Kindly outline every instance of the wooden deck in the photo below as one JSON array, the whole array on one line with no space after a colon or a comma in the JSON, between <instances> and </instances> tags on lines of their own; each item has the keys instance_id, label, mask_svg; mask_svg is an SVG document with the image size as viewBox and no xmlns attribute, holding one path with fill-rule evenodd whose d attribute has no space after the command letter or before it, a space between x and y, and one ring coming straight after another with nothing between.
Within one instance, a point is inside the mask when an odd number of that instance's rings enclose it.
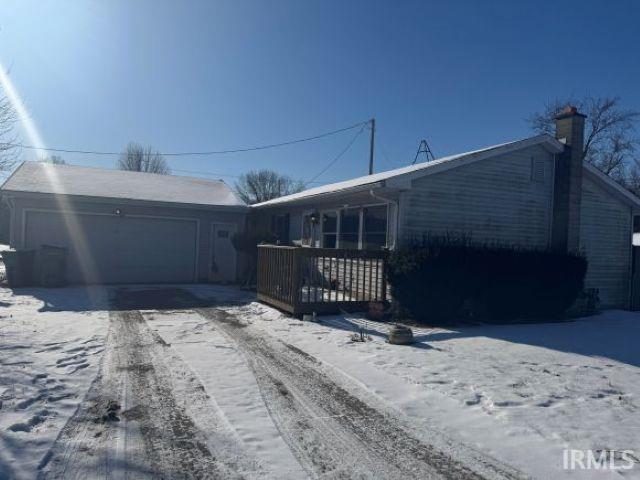
<instances>
[{"instance_id":1,"label":"wooden deck","mask_svg":"<svg viewBox=\"0 0 640 480\"><path fill-rule=\"evenodd\" d=\"M386 251L371 251L260 245L258 253L258 299L294 315L300 315L306 313L336 313L341 310L350 311L364 310L369 302L387 302L387 289L385 279Z\"/></svg>"}]
</instances>

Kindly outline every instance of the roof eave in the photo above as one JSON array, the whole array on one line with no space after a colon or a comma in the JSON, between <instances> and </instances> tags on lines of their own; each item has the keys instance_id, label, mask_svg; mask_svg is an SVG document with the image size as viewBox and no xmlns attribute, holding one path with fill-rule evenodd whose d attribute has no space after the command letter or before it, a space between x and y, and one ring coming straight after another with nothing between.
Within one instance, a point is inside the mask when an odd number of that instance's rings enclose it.
<instances>
[{"instance_id":1,"label":"roof eave","mask_svg":"<svg viewBox=\"0 0 640 480\"><path fill-rule=\"evenodd\" d=\"M386 180L388 186L393 186L397 188L406 189L410 188L411 183L414 179L442 172L479 161L537 145L541 145L553 154L558 154L564 151L565 145L556 139L548 135L541 135L491 149L474 153L457 158L435 165L431 168L427 168L401 174L391 177Z\"/></svg>"},{"instance_id":2,"label":"roof eave","mask_svg":"<svg viewBox=\"0 0 640 480\"><path fill-rule=\"evenodd\" d=\"M609 191L636 210L640 210L640 198L620 185L613 179L601 171L596 167L584 161L583 166L584 171L588 172L592 177L601 182L607 189Z\"/></svg>"},{"instance_id":3,"label":"roof eave","mask_svg":"<svg viewBox=\"0 0 640 480\"><path fill-rule=\"evenodd\" d=\"M412 180L444 171L481 160L508 153L541 144L550 153L557 154L563 151L565 147L560 141L546 134L542 134L522 140L467 154L463 154L439 163L437 159L425 168L425 167L405 172L399 172L382 180L334 190L325 191L303 196L291 195L253 205L250 208L263 208L287 205L295 205L318 198L337 195L349 191L359 191L377 187L375 185L392 187L400 190L410 188ZM343 183L339 181L336 185Z\"/></svg>"},{"instance_id":4,"label":"roof eave","mask_svg":"<svg viewBox=\"0 0 640 480\"><path fill-rule=\"evenodd\" d=\"M284 197L280 197L284 200L276 199L248 206L252 209L258 209L288 205L299 205L320 198L330 196L357 193L369 190L383 188L386 183L384 180L356 186L326 192L322 192L315 194L293 199L287 199Z\"/></svg>"},{"instance_id":5,"label":"roof eave","mask_svg":"<svg viewBox=\"0 0 640 480\"><path fill-rule=\"evenodd\" d=\"M151 205L176 208L188 208L202 210L209 210L247 212L249 207L246 205L233 205L205 204L182 202L172 202L140 199L115 197L97 196L66 194L43 192L38 192L0 188L0 194L8 194L17 197L36 198L50 196L60 196L67 197L73 200L98 203L117 203L135 205Z\"/></svg>"}]
</instances>

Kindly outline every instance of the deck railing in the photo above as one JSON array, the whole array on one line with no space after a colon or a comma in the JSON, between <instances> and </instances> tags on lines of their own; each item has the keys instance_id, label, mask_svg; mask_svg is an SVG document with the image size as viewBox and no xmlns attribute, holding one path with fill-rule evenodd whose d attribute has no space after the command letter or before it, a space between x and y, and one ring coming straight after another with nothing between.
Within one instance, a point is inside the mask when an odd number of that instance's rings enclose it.
<instances>
[{"instance_id":1,"label":"deck railing","mask_svg":"<svg viewBox=\"0 0 640 480\"><path fill-rule=\"evenodd\" d=\"M387 289L385 279L386 251L372 251L261 245L258 248L258 264L257 281L258 299L295 315L314 312L321 313L336 313L341 310L354 311L364 309L369 302L385 302L387 298Z\"/></svg>"}]
</instances>

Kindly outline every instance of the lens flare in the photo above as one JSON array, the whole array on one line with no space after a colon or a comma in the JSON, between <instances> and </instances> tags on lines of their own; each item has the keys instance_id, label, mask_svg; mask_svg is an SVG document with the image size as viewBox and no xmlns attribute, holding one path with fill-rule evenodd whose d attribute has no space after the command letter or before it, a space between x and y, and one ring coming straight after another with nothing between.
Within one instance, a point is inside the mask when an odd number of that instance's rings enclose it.
<instances>
[{"instance_id":1,"label":"lens flare","mask_svg":"<svg viewBox=\"0 0 640 480\"><path fill-rule=\"evenodd\" d=\"M51 191L55 192L54 199L65 226L70 256L75 259L86 283L100 283L99 275L84 232L81 226L78 215L75 211L60 181L58 172L55 166L47 163L41 166L45 169L47 180L51 186ZM3 65L0 60L0 84L18 117L20 124L30 143L43 157L46 153L46 146L33 120L29 114L17 90L7 74ZM27 239L23 238L18 241L18 246L26 248ZM39 246L31 245L32 249ZM91 297L93 292L90 290Z\"/></svg>"},{"instance_id":2,"label":"lens flare","mask_svg":"<svg viewBox=\"0 0 640 480\"><path fill-rule=\"evenodd\" d=\"M22 129L28 138L31 144L38 149L42 153L46 147L41 135L31 117L27 111L21 98L11 80L7 74L1 60L0 62L0 84L18 117Z\"/></svg>"}]
</instances>

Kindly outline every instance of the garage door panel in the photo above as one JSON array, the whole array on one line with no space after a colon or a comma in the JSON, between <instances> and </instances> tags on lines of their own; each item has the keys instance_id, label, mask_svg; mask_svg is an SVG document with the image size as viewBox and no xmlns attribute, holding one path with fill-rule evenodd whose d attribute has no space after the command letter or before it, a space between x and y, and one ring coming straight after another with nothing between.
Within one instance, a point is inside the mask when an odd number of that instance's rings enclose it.
<instances>
[{"instance_id":1,"label":"garage door panel","mask_svg":"<svg viewBox=\"0 0 640 480\"><path fill-rule=\"evenodd\" d=\"M36 248L43 244L66 246L70 252L68 270L69 281L87 283L161 283L172 282L181 283L193 281L196 255L197 222L192 220L146 217L118 217L110 215L81 214L75 215L44 212L28 212L25 227L25 243L28 248Z\"/></svg>"}]
</instances>

